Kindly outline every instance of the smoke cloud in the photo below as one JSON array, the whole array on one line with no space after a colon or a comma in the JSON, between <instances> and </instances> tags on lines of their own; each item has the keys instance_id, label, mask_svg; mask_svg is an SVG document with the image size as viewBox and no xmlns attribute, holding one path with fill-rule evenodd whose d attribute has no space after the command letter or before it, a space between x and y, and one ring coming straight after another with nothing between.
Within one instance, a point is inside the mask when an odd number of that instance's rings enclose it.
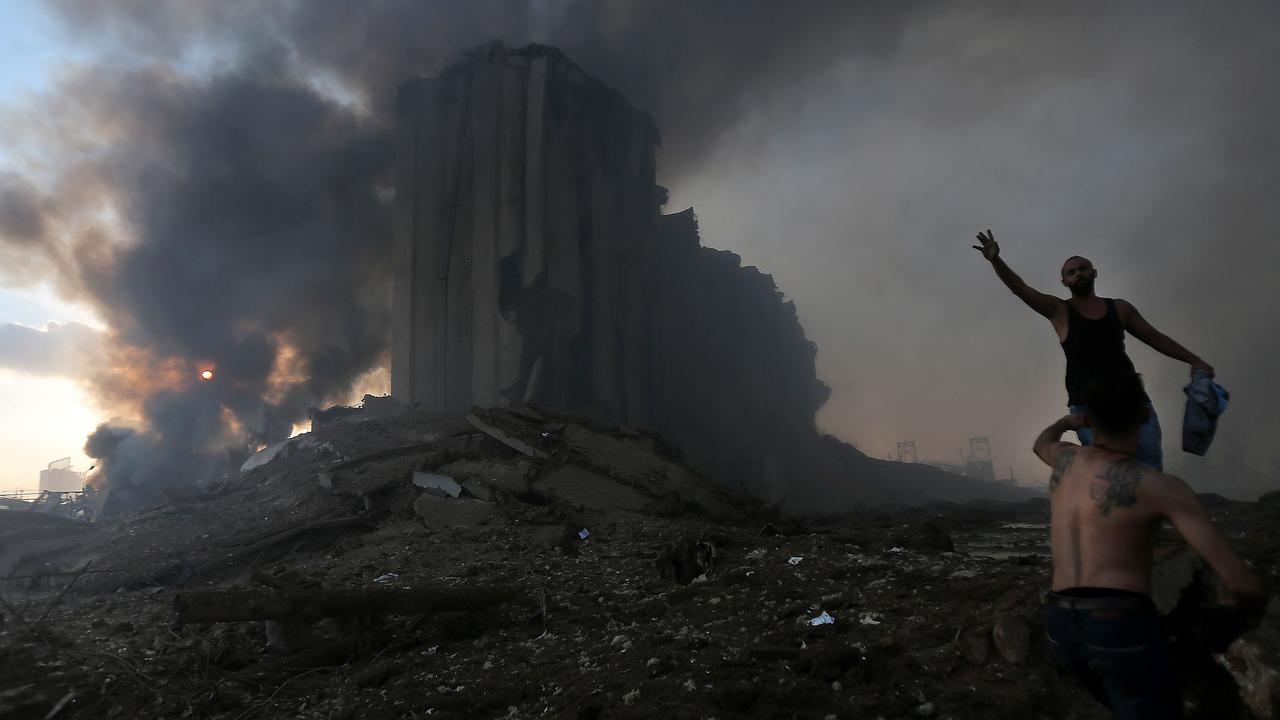
<instances>
[{"instance_id":1,"label":"smoke cloud","mask_svg":"<svg viewBox=\"0 0 1280 720\"><path fill-rule=\"evenodd\" d=\"M1035 286L1052 293L1061 259L1079 253L1096 261L1101 294L1129 298L1159 327L1213 363L1237 397L1218 437L1257 469L1277 461L1265 440L1279 431L1271 359L1280 349L1269 285L1280 255L1267 236L1277 228L1279 94L1268 76L1277 59L1280 8L1260 1L1211 6L1149 2L1068 4L897 2L589 2L572 0L409 2L59 2L52 5L90 60L62 74L44 98L2 117L17 170L0 176L0 260L5 283L51 278L65 296L94 305L110 328L109 369L94 380L101 396L138 420L114 457L149 457L131 470L223 463L226 446L278 440L307 406L342 398L358 376L384 364L388 326L392 98L398 82L435 72L469 46L489 41L551 43L655 117L665 142L658 170L678 203L697 206L707 244L736 251L775 277L819 348L819 374L834 390L819 420L826 429L881 457L900 439L917 439L924 456L948 461L970 435L990 435L997 465L1028 481L1040 474L1028 449L1036 430L1064 411L1060 354L1046 325L1009 295L968 245L975 232L992 226L1010 262ZM1149 381L1170 440L1176 435L1183 367L1139 348L1131 351ZM214 382L199 381L202 368L217 368Z\"/></svg>"}]
</instances>

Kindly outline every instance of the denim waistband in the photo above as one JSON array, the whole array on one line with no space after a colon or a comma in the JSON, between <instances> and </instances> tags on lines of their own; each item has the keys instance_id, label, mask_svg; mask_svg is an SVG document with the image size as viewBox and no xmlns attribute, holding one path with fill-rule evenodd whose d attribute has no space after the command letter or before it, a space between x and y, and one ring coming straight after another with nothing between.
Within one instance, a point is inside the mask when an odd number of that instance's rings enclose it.
<instances>
[{"instance_id":1,"label":"denim waistband","mask_svg":"<svg viewBox=\"0 0 1280 720\"><path fill-rule=\"evenodd\" d=\"M1154 613L1157 607L1147 594L1121 589L1085 587L1076 587L1055 591L1051 591L1046 594L1046 603L1054 607L1076 610L1121 610L1133 612Z\"/></svg>"}]
</instances>

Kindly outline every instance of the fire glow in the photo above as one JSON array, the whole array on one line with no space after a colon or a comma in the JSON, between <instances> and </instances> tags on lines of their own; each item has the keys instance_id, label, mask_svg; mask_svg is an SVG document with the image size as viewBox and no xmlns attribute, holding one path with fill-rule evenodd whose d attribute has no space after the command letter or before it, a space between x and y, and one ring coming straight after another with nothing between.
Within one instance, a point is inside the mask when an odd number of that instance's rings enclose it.
<instances>
[{"instance_id":1,"label":"fire glow","mask_svg":"<svg viewBox=\"0 0 1280 720\"><path fill-rule=\"evenodd\" d=\"M200 372L201 379L205 381L209 381L213 379L214 375L213 371L207 369Z\"/></svg>"}]
</instances>

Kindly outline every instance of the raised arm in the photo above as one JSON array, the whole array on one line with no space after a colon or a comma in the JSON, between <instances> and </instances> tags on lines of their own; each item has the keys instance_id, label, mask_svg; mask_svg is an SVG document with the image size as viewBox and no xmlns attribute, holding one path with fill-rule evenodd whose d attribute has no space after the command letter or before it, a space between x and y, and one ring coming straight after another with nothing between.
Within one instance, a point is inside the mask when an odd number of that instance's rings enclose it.
<instances>
[{"instance_id":1,"label":"raised arm","mask_svg":"<svg viewBox=\"0 0 1280 720\"><path fill-rule=\"evenodd\" d=\"M1010 268L1000 256L999 246L994 239L992 231L988 229L985 233L978 233L977 238L981 244L972 247L977 250L990 262L997 276L1013 293L1039 314L1052 320L1055 314L1059 312L1064 302L1059 298L1038 291L1026 284L1019 275Z\"/></svg>"},{"instance_id":2,"label":"raised arm","mask_svg":"<svg viewBox=\"0 0 1280 720\"><path fill-rule=\"evenodd\" d=\"M1080 447L1075 444L1061 441L1062 434L1070 430L1077 430L1085 426L1087 420L1082 416L1068 415L1061 418L1044 430L1036 439L1033 448L1036 455L1049 466L1054 468L1050 480L1050 492L1056 489L1061 479L1070 468L1075 453Z\"/></svg>"},{"instance_id":3,"label":"raised arm","mask_svg":"<svg viewBox=\"0 0 1280 720\"><path fill-rule=\"evenodd\" d=\"M1198 356L1152 326L1138 311L1134 306L1126 301L1117 299L1117 310L1124 328L1127 332L1162 354L1189 364L1193 373L1198 370L1202 370L1210 376L1214 376L1214 369Z\"/></svg>"},{"instance_id":4,"label":"raised arm","mask_svg":"<svg viewBox=\"0 0 1280 720\"><path fill-rule=\"evenodd\" d=\"M1160 509L1195 552L1199 554L1222 579L1227 588L1241 605L1255 605L1264 599L1265 592L1261 577L1238 554L1224 535L1214 525L1200 500L1185 482L1175 476L1163 475L1159 484L1158 499Z\"/></svg>"}]
</instances>

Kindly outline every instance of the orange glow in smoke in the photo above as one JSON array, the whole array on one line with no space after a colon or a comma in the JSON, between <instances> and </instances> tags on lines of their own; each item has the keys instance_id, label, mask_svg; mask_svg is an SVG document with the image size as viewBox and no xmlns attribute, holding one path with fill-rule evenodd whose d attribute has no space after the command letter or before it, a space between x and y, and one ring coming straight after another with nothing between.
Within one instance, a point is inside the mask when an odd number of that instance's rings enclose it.
<instances>
[{"instance_id":1,"label":"orange glow in smoke","mask_svg":"<svg viewBox=\"0 0 1280 720\"><path fill-rule=\"evenodd\" d=\"M201 378L206 381L213 379L214 375L213 371L206 369L201 372L200 375Z\"/></svg>"},{"instance_id":2,"label":"orange glow in smoke","mask_svg":"<svg viewBox=\"0 0 1280 720\"><path fill-rule=\"evenodd\" d=\"M275 336L277 350L272 369L267 379L267 385L263 400L269 403L278 403L283 401L291 388L308 380L310 376L309 366L305 357L290 340L287 334L281 333Z\"/></svg>"}]
</instances>

